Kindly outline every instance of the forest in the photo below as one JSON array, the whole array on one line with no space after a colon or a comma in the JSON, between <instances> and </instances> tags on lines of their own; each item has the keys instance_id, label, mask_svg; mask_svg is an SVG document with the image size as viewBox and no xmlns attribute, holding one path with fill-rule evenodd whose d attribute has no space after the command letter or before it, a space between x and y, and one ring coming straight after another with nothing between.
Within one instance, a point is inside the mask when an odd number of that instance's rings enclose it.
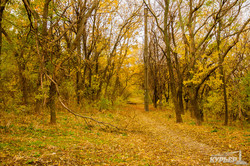
<instances>
[{"instance_id":1,"label":"forest","mask_svg":"<svg viewBox=\"0 0 250 166\"><path fill-rule=\"evenodd\" d=\"M250 2L246 0L98 0L1 0L0 13L0 165L168 165L199 165L204 163L211 164L211 156L224 152L241 151L242 158L238 156L238 161L250 162L249 154L250 136L250 22Z\"/></svg>"}]
</instances>

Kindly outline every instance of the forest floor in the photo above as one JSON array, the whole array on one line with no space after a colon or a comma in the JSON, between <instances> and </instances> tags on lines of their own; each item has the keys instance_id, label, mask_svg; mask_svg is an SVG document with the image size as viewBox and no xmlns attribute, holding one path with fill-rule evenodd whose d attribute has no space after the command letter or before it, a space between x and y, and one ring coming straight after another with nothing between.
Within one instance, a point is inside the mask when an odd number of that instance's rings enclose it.
<instances>
[{"instance_id":1,"label":"forest floor","mask_svg":"<svg viewBox=\"0 0 250 166\"><path fill-rule=\"evenodd\" d=\"M139 104L127 105L118 109L100 111L96 110L86 111L79 111L77 112L115 125L123 130L117 130L111 127L105 127L94 122L88 121L88 126L84 120L69 113L64 111L58 111L57 118L57 125L49 125L49 113L45 113L38 115L34 115L26 113L0 112L0 165L130 165L134 166L139 165L211 165L209 156L242 150L242 159L250 164L250 130L233 127L227 127L219 125L215 123L206 123L202 126L197 126L190 120L184 120L184 124L176 124L173 112L165 109L161 110L151 108L149 112L144 111L143 105ZM231 165L222 163L220 165ZM238 154L233 155L238 157Z\"/></svg>"}]
</instances>

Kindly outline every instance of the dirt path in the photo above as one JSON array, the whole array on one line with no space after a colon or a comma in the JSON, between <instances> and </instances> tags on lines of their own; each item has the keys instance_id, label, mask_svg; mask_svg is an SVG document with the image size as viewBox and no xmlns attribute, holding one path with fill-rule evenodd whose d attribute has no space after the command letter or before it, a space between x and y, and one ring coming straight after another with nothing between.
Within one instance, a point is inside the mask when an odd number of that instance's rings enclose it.
<instances>
[{"instance_id":1,"label":"dirt path","mask_svg":"<svg viewBox=\"0 0 250 166\"><path fill-rule=\"evenodd\" d=\"M102 112L95 110L88 115L101 121L107 122L128 130L114 130L111 128L100 126L93 123L91 128L86 128L84 119L77 119L66 112L58 113L58 122L57 126L48 125L48 116L37 116L24 114L20 119L20 114L10 113L6 113L4 121L0 121L0 165L80 165L93 166L98 165L115 166L119 165L124 166L166 166L170 165L177 166L213 165L210 162L210 156L226 152L242 151L242 159L250 164L249 153L249 144L250 132L237 129L233 130L225 127L217 126L216 130L211 126L196 126L189 123L188 118L184 124L176 124L173 116L173 112L169 110L154 110L152 107L150 112L145 112L142 104L132 104L121 108ZM217 164L216 165L230 165L228 164ZM169 117L170 113L172 118Z\"/></svg>"},{"instance_id":2,"label":"dirt path","mask_svg":"<svg viewBox=\"0 0 250 166\"><path fill-rule=\"evenodd\" d=\"M142 105L133 106L136 110L136 114L137 116L136 120L138 124L141 124L143 132L145 133L145 142L146 140L145 146L151 144L150 146L154 146L159 148L164 152L167 159L165 164L163 163L158 165L209 165L210 160L210 156L214 154L218 154L219 152L217 149L206 144L199 142L186 133L184 133L176 127L179 124L175 124L165 121L161 121L160 118L154 117L148 113L144 112ZM152 155L160 155L164 158L161 154L157 154L158 150ZM152 141L155 143L152 145Z\"/></svg>"},{"instance_id":3,"label":"dirt path","mask_svg":"<svg viewBox=\"0 0 250 166\"><path fill-rule=\"evenodd\" d=\"M146 124L149 130L157 140L160 140L169 150L169 151L174 158L172 159L173 163L175 161L178 163L196 164L203 163L209 161L209 157L211 154L215 154L215 152L214 148L207 145L203 143L198 142L187 135L186 136L177 131L170 126L166 124L165 125L161 123L151 119L148 117L142 114L142 120L147 123Z\"/></svg>"}]
</instances>

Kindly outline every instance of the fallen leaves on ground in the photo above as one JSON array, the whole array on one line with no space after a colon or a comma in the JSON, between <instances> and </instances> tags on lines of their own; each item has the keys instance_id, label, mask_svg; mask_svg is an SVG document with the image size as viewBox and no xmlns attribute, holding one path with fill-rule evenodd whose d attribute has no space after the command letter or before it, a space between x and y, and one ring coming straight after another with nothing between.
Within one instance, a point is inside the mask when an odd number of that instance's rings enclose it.
<instances>
[{"instance_id":1,"label":"fallen leaves on ground","mask_svg":"<svg viewBox=\"0 0 250 166\"><path fill-rule=\"evenodd\" d=\"M170 114L174 117L172 112L168 110L153 110L145 112L142 105L128 105L128 106L118 109L101 112L97 111L91 113L96 118L116 125L125 130L118 131L111 128L100 126L88 121L88 127L83 119L77 118L63 111L58 113L58 121L56 126L52 126L48 124L49 117L47 114L41 115L31 115L25 114L21 115L17 115L13 113L1 113L0 134L0 157L1 165L211 165L209 158L212 155L241 150L243 160L250 163L249 152L249 142L250 132L236 128L212 126L214 125L195 126L187 122L182 124L175 124L174 118L170 118Z\"/></svg>"}]
</instances>

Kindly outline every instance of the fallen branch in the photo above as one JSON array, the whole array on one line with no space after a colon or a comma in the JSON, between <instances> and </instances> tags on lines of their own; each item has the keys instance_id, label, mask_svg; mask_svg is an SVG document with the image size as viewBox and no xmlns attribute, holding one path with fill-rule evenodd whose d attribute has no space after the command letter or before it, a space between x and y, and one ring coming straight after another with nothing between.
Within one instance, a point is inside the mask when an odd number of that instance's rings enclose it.
<instances>
[{"instance_id":1,"label":"fallen branch","mask_svg":"<svg viewBox=\"0 0 250 166\"><path fill-rule=\"evenodd\" d=\"M116 126L112 125L112 124L100 121L97 120L90 117L85 116L78 114L74 112L65 105L62 101L59 95L59 101L64 108L74 115L82 118L91 120L97 123L101 124L105 126L110 126L115 128L119 130L121 129Z\"/></svg>"},{"instance_id":2,"label":"fallen branch","mask_svg":"<svg viewBox=\"0 0 250 166\"><path fill-rule=\"evenodd\" d=\"M88 119L93 121L97 123L105 126L108 127L110 126L117 129L118 130L123 130L121 129L116 126L106 122L99 121L91 117L81 115L76 113L66 106L63 102L60 95L58 85L49 75L45 73L45 74L51 81L51 82L55 84L57 93L58 95L59 101L61 104L67 111L76 116L79 117L83 118L84 120ZM85 123L87 123L86 120Z\"/></svg>"}]
</instances>

